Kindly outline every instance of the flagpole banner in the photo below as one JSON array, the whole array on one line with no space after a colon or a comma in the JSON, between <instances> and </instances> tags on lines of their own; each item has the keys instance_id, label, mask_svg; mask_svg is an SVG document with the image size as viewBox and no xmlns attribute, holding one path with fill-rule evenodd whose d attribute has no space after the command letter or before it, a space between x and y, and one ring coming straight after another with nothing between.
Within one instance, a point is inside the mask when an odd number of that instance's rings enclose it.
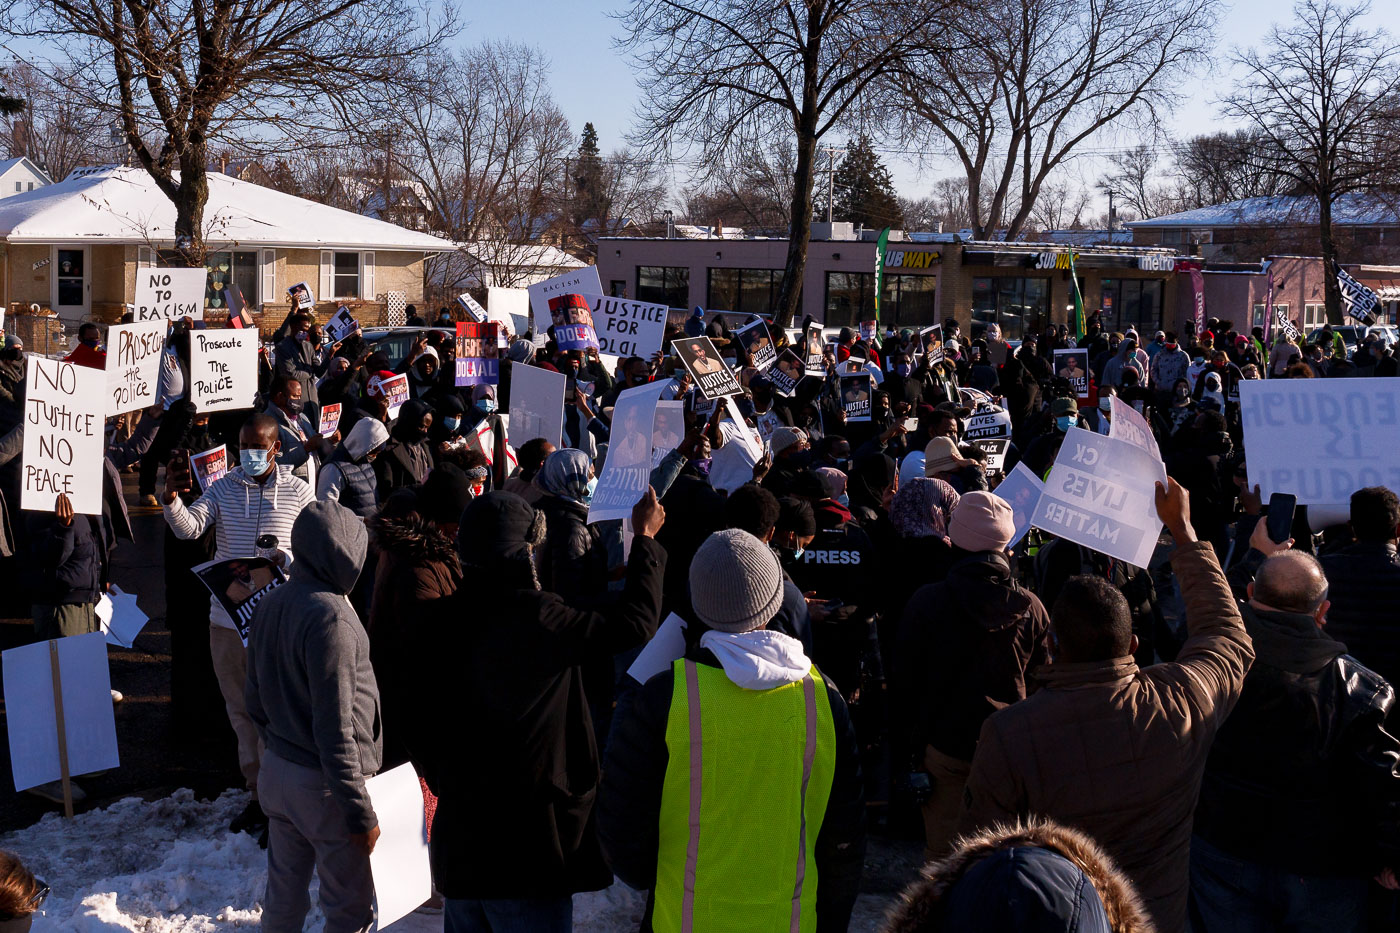
<instances>
[{"instance_id":1,"label":"flagpole banner","mask_svg":"<svg viewBox=\"0 0 1400 933\"><path fill-rule=\"evenodd\" d=\"M773 344L767 323L760 319L734 332L737 338L749 356L751 365L761 372L768 370L776 362L778 354Z\"/></svg>"},{"instance_id":2,"label":"flagpole banner","mask_svg":"<svg viewBox=\"0 0 1400 933\"><path fill-rule=\"evenodd\" d=\"M656 409L662 394L669 386L664 380L624 390L619 396L614 408L610 440L604 465L588 511L587 523L628 517L649 486L652 466L653 432L656 419Z\"/></svg>"},{"instance_id":3,"label":"flagpole banner","mask_svg":"<svg viewBox=\"0 0 1400 933\"><path fill-rule=\"evenodd\" d=\"M881 317L881 299L883 287L886 253L891 227L886 227L880 233L877 240L875 256L874 295L874 306L875 320L877 324Z\"/></svg>"},{"instance_id":4,"label":"flagpole banner","mask_svg":"<svg viewBox=\"0 0 1400 933\"><path fill-rule=\"evenodd\" d=\"M1177 260L1176 267L1177 272L1184 272L1188 275L1192 290L1193 302L1193 321L1197 337L1204 332L1206 319L1203 271L1203 264L1197 260Z\"/></svg>"},{"instance_id":5,"label":"flagpole banner","mask_svg":"<svg viewBox=\"0 0 1400 933\"><path fill-rule=\"evenodd\" d=\"M1379 303L1379 298L1373 290L1358 281L1338 265L1334 263L1337 282L1341 295L1343 315L1367 327L1376 321L1375 310Z\"/></svg>"},{"instance_id":6,"label":"flagpole banner","mask_svg":"<svg viewBox=\"0 0 1400 933\"><path fill-rule=\"evenodd\" d=\"M456 327L455 372L455 386L481 385L495 385L499 383L499 349L496 337L497 323L457 322Z\"/></svg>"},{"instance_id":7,"label":"flagpole banner","mask_svg":"<svg viewBox=\"0 0 1400 933\"><path fill-rule=\"evenodd\" d=\"M535 333L537 337L543 336L552 322L551 317L550 299L567 294L579 294L589 296L600 296L604 294L596 265L585 267L555 276L527 287L531 309L533 313Z\"/></svg>"},{"instance_id":8,"label":"flagpole banner","mask_svg":"<svg viewBox=\"0 0 1400 933\"><path fill-rule=\"evenodd\" d=\"M662 347L668 312L668 306L604 296L586 296L591 303L592 320L601 355L611 355L622 358L634 356L648 358Z\"/></svg>"},{"instance_id":9,"label":"flagpole banner","mask_svg":"<svg viewBox=\"0 0 1400 933\"><path fill-rule=\"evenodd\" d=\"M1264 319L1262 325L1265 348L1269 348L1274 316L1274 302L1275 286L1271 261L1267 276L1267 283L1265 301Z\"/></svg>"},{"instance_id":10,"label":"flagpole banner","mask_svg":"<svg viewBox=\"0 0 1400 933\"><path fill-rule=\"evenodd\" d=\"M1075 254L1072 248L1068 253L1068 257L1071 286L1073 290L1073 300L1075 312L1075 321L1076 337L1081 338L1087 333L1087 327L1083 297L1080 287L1075 266Z\"/></svg>"},{"instance_id":11,"label":"flagpole banner","mask_svg":"<svg viewBox=\"0 0 1400 933\"><path fill-rule=\"evenodd\" d=\"M544 438L557 447L562 445L565 393L567 378L565 374L519 364L511 364L510 431L520 443L536 438Z\"/></svg>"},{"instance_id":12,"label":"flagpole banner","mask_svg":"<svg viewBox=\"0 0 1400 933\"><path fill-rule=\"evenodd\" d=\"M1265 499L1275 492L1294 494L1302 505L1345 503L1356 490L1376 485L1400 490L1400 444L1395 443L1400 426L1400 377L1369 378L1361 379L1296 379L1244 380L1240 381L1241 415L1250 485L1258 485Z\"/></svg>"},{"instance_id":13,"label":"flagpole banner","mask_svg":"<svg viewBox=\"0 0 1400 933\"><path fill-rule=\"evenodd\" d=\"M587 298L580 294L572 293L553 297L547 300L556 342L561 351L595 349L599 348L591 310Z\"/></svg>"}]
</instances>

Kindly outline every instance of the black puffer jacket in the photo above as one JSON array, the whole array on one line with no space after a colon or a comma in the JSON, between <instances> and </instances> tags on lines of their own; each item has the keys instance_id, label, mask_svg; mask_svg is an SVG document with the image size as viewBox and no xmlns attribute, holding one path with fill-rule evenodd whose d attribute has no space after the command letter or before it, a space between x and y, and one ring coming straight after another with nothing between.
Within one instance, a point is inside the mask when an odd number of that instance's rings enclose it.
<instances>
[{"instance_id":1,"label":"black puffer jacket","mask_svg":"<svg viewBox=\"0 0 1400 933\"><path fill-rule=\"evenodd\" d=\"M575 607L593 606L606 597L609 576L606 544L599 538L598 525L587 525L588 507L556 495L544 495L535 504L546 520L546 540L541 550L539 564L541 589L557 594Z\"/></svg>"},{"instance_id":2,"label":"black puffer jacket","mask_svg":"<svg viewBox=\"0 0 1400 933\"><path fill-rule=\"evenodd\" d=\"M1310 615L1259 610L1245 603L1241 611L1256 654L1239 701L1218 732L1208 758L1194 823L1194 834L1235 857L1299 874L1367 876L1400 858L1400 743L1384 730L1384 720L1395 699L1393 688L1346 653L1347 647L1318 628Z\"/></svg>"},{"instance_id":3,"label":"black puffer jacket","mask_svg":"<svg viewBox=\"0 0 1400 933\"><path fill-rule=\"evenodd\" d=\"M1320 558L1329 584L1328 597L1332 604L1328 614L1327 634L1347 644L1350 654L1392 684L1400 683L1400 616L1396 613L1400 604L1400 556L1392 543L1357 542L1332 553L1322 554Z\"/></svg>"}]
</instances>

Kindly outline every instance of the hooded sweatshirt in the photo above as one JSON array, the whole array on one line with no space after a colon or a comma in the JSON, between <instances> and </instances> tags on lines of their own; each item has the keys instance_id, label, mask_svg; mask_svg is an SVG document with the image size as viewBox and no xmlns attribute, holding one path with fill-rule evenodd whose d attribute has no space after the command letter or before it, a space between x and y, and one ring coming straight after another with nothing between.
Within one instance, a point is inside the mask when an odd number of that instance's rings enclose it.
<instances>
[{"instance_id":1,"label":"hooded sweatshirt","mask_svg":"<svg viewBox=\"0 0 1400 933\"><path fill-rule=\"evenodd\" d=\"M314 495L306 483L294 477L290 467L275 466L275 476L260 484L245 474L241 466L235 468L211 485L207 491L187 508L179 497L163 506L166 519L176 537L187 540L200 537L211 525L215 527L215 560L255 557L255 540L262 534L273 534L290 562L294 548L290 544L293 523L302 510L314 501ZM234 629L234 623L218 602L211 596L211 625Z\"/></svg>"},{"instance_id":2,"label":"hooded sweatshirt","mask_svg":"<svg viewBox=\"0 0 1400 933\"><path fill-rule=\"evenodd\" d=\"M292 544L301 556L295 577L262 598L255 613L248 643L247 709L269 751L289 762L322 772L332 798L344 814L349 833L366 833L378 823L363 780L379 771L382 760L382 739L378 691L371 663L368 635L346 596L357 581L368 548L368 531L358 516L334 502L314 502L301 511L291 531Z\"/></svg>"},{"instance_id":3,"label":"hooded sweatshirt","mask_svg":"<svg viewBox=\"0 0 1400 933\"><path fill-rule=\"evenodd\" d=\"M386 444L389 439L388 429L380 422L370 417L358 421L338 447L325 467L318 472L316 495L319 500L346 500L341 503L365 517L378 509L377 480L373 465L365 460L368 454Z\"/></svg>"}]
</instances>

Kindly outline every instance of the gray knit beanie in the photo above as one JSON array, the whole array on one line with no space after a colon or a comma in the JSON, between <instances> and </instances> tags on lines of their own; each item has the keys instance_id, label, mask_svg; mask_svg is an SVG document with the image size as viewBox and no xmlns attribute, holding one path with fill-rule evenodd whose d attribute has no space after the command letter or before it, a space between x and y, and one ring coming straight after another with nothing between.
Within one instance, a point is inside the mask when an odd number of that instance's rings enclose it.
<instances>
[{"instance_id":1,"label":"gray knit beanie","mask_svg":"<svg viewBox=\"0 0 1400 933\"><path fill-rule=\"evenodd\" d=\"M690 566L689 577L692 605L696 616L711 629L728 633L742 633L762 628L776 613L782 602L784 593L782 569L772 549L753 535L739 529L727 529L712 534L695 553Z\"/></svg>"}]
</instances>

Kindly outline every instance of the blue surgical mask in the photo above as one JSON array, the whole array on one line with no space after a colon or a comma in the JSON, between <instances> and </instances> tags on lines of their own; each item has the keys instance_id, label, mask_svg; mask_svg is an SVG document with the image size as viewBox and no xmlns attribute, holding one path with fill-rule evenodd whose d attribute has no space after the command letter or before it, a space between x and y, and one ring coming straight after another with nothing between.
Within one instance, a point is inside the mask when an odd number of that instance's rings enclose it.
<instances>
[{"instance_id":1,"label":"blue surgical mask","mask_svg":"<svg viewBox=\"0 0 1400 933\"><path fill-rule=\"evenodd\" d=\"M240 464L245 474L251 477L261 476L267 469L270 461L271 451L267 449L245 448L240 450Z\"/></svg>"},{"instance_id":2,"label":"blue surgical mask","mask_svg":"<svg viewBox=\"0 0 1400 933\"><path fill-rule=\"evenodd\" d=\"M494 399L484 398L476 401L474 407L482 413L488 415L494 413L497 409L497 403Z\"/></svg>"},{"instance_id":3,"label":"blue surgical mask","mask_svg":"<svg viewBox=\"0 0 1400 933\"><path fill-rule=\"evenodd\" d=\"M462 420L458 417L445 417L443 420L444 427L450 432L456 431Z\"/></svg>"},{"instance_id":4,"label":"blue surgical mask","mask_svg":"<svg viewBox=\"0 0 1400 933\"><path fill-rule=\"evenodd\" d=\"M1066 432L1076 424L1077 417L1070 415L1056 417L1056 422L1058 429L1062 432Z\"/></svg>"},{"instance_id":5,"label":"blue surgical mask","mask_svg":"<svg viewBox=\"0 0 1400 933\"><path fill-rule=\"evenodd\" d=\"M586 505L590 505L598 484L598 480L596 476L588 481L585 494L581 500L582 504Z\"/></svg>"},{"instance_id":6,"label":"blue surgical mask","mask_svg":"<svg viewBox=\"0 0 1400 933\"><path fill-rule=\"evenodd\" d=\"M793 558L796 560L801 560L805 552L805 548L799 547L793 551Z\"/></svg>"},{"instance_id":7,"label":"blue surgical mask","mask_svg":"<svg viewBox=\"0 0 1400 933\"><path fill-rule=\"evenodd\" d=\"M849 498L847 494L843 493L835 497L835 501L844 507L849 508Z\"/></svg>"}]
</instances>

